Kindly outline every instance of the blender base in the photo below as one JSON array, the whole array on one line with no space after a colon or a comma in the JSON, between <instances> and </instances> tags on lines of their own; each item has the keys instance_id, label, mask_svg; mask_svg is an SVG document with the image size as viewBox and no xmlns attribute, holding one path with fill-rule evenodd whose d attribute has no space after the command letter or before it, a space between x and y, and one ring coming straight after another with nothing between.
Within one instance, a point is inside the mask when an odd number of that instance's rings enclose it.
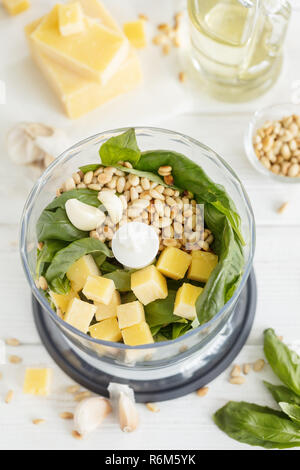
<instances>
[{"instance_id":1,"label":"blender base","mask_svg":"<svg viewBox=\"0 0 300 470\"><path fill-rule=\"evenodd\" d=\"M33 296L32 300L33 313L36 326L41 339L48 352L60 368L74 380L86 388L99 395L108 396L107 387L110 382L126 383L134 389L137 402L148 402L169 400L186 395L206 385L222 373L228 367L238 354L248 338L254 320L256 307L257 291L254 272L252 271L249 276L243 294L242 299L238 301L231 319L231 333L227 339L225 345L219 353L215 354L209 363L193 372L190 377L177 376L177 380L171 380L161 379L146 381L124 380L97 369L87 362L74 351L48 315L44 314L42 308Z\"/></svg>"}]
</instances>

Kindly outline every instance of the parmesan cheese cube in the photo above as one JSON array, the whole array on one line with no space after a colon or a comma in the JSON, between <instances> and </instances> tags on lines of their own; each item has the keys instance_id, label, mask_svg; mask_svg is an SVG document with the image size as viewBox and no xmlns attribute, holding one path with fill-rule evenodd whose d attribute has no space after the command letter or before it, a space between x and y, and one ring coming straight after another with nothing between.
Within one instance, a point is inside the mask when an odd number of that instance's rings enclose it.
<instances>
[{"instance_id":1,"label":"parmesan cheese cube","mask_svg":"<svg viewBox=\"0 0 300 470\"><path fill-rule=\"evenodd\" d=\"M162 252L160 256L156 266L159 271L166 276L171 278L177 280L184 278L185 274L191 263L192 259L191 255L177 248L173 247L166 247Z\"/></svg>"},{"instance_id":2,"label":"parmesan cheese cube","mask_svg":"<svg viewBox=\"0 0 300 470\"><path fill-rule=\"evenodd\" d=\"M75 298L69 303L64 319L65 321L82 332L87 333L90 324L95 314L97 308L92 304L83 301Z\"/></svg>"},{"instance_id":3,"label":"parmesan cheese cube","mask_svg":"<svg viewBox=\"0 0 300 470\"><path fill-rule=\"evenodd\" d=\"M83 19L84 17L83 12L81 6L79 2L76 2L68 4L58 4L58 10L59 30L61 35L66 36L78 33L83 32L85 27Z\"/></svg>"},{"instance_id":4,"label":"parmesan cheese cube","mask_svg":"<svg viewBox=\"0 0 300 470\"><path fill-rule=\"evenodd\" d=\"M2 0L2 3L5 8L9 14L13 16L18 14L26 10L30 7L30 3L29 0Z\"/></svg>"},{"instance_id":5,"label":"parmesan cheese cube","mask_svg":"<svg viewBox=\"0 0 300 470\"><path fill-rule=\"evenodd\" d=\"M65 313L68 307L70 301L74 298L79 298L77 292L71 289L69 293L65 294L58 294L52 291L48 292L50 293L51 300L52 300L55 306L55 307L60 309L62 313Z\"/></svg>"},{"instance_id":6,"label":"parmesan cheese cube","mask_svg":"<svg viewBox=\"0 0 300 470\"><path fill-rule=\"evenodd\" d=\"M89 255L85 255L76 261L68 270L66 274L68 278L71 282L72 289L77 292L81 290L84 286L89 276L100 275L100 272L91 254L87 254Z\"/></svg>"},{"instance_id":7,"label":"parmesan cheese cube","mask_svg":"<svg viewBox=\"0 0 300 470\"><path fill-rule=\"evenodd\" d=\"M154 343L154 341L150 329L149 325L144 321L129 327L122 330L122 334L123 340L125 344L131 346L135 346Z\"/></svg>"},{"instance_id":8,"label":"parmesan cheese cube","mask_svg":"<svg viewBox=\"0 0 300 470\"><path fill-rule=\"evenodd\" d=\"M188 273L187 278L201 282L207 282L211 273L218 263L218 256L214 254L209 252L199 251L192 251L192 261Z\"/></svg>"},{"instance_id":9,"label":"parmesan cheese cube","mask_svg":"<svg viewBox=\"0 0 300 470\"><path fill-rule=\"evenodd\" d=\"M108 305L102 304L103 303L94 302L94 303L97 308L96 315L95 313L96 319L97 321L101 321L110 318L117 317L117 308L121 303L120 295L118 291L116 289L113 293L112 298Z\"/></svg>"},{"instance_id":10,"label":"parmesan cheese cube","mask_svg":"<svg viewBox=\"0 0 300 470\"><path fill-rule=\"evenodd\" d=\"M188 283L184 283L178 290L175 298L174 315L190 320L194 320L196 317L196 309L195 305L197 299L202 292L204 288L198 287Z\"/></svg>"},{"instance_id":11,"label":"parmesan cheese cube","mask_svg":"<svg viewBox=\"0 0 300 470\"><path fill-rule=\"evenodd\" d=\"M157 269L153 264L147 267L132 273L131 278L131 288L138 300L144 305L150 304L149 303L158 299L164 299L168 296L168 292L166 280L164 277Z\"/></svg>"},{"instance_id":12,"label":"parmesan cheese cube","mask_svg":"<svg viewBox=\"0 0 300 470\"><path fill-rule=\"evenodd\" d=\"M117 306L117 315L120 329L123 329L139 323L145 321L145 317L143 305L138 301L131 302Z\"/></svg>"},{"instance_id":13,"label":"parmesan cheese cube","mask_svg":"<svg viewBox=\"0 0 300 470\"><path fill-rule=\"evenodd\" d=\"M138 20L126 23L125 23L123 27L124 33L132 45L136 48L144 48L146 45L145 23L143 20L142 20Z\"/></svg>"},{"instance_id":14,"label":"parmesan cheese cube","mask_svg":"<svg viewBox=\"0 0 300 470\"><path fill-rule=\"evenodd\" d=\"M49 395L52 376L52 370L48 368L26 368L23 389L23 393L26 394L45 396Z\"/></svg>"},{"instance_id":15,"label":"parmesan cheese cube","mask_svg":"<svg viewBox=\"0 0 300 470\"><path fill-rule=\"evenodd\" d=\"M90 334L93 338L101 340L114 342L118 342L122 339L122 335L116 318L109 318L93 325L89 329Z\"/></svg>"},{"instance_id":16,"label":"parmesan cheese cube","mask_svg":"<svg viewBox=\"0 0 300 470\"><path fill-rule=\"evenodd\" d=\"M85 296L90 300L101 303L107 305L111 302L113 294L115 290L115 286L114 282L110 279L104 277L98 276L89 276L84 287L82 291Z\"/></svg>"}]
</instances>

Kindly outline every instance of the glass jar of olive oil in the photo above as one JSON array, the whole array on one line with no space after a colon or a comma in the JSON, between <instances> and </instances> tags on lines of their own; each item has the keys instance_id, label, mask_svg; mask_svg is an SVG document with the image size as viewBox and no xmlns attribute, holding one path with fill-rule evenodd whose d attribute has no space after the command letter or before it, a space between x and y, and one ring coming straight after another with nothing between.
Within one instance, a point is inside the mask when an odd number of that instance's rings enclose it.
<instances>
[{"instance_id":1,"label":"glass jar of olive oil","mask_svg":"<svg viewBox=\"0 0 300 470\"><path fill-rule=\"evenodd\" d=\"M238 101L253 98L266 91L276 80L280 71L282 60L282 48L291 11L291 8L287 0L188 0L188 8L190 27L190 55L193 73L206 87L209 92L219 99L226 101Z\"/></svg>"}]
</instances>

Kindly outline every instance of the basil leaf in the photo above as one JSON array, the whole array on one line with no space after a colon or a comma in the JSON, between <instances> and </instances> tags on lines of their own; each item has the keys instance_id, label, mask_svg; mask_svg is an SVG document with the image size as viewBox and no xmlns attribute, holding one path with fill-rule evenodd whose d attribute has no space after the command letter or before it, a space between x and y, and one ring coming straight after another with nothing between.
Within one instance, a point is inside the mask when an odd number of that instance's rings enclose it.
<instances>
[{"instance_id":1,"label":"basil leaf","mask_svg":"<svg viewBox=\"0 0 300 470\"><path fill-rule=\"evenodd\" d=\"M118 169L127 173L133 174L140 177L141 178L147 178L152 181L157 183L165 187L169 187L175 189L176 189L182 192L182 190L181 189L171 185L166 184L162 178L158 175L152 172L150 172L134 169L136 168L129 168L119 165L114 165L114 167Z\"/></svg>"},{"instance_id":2,"label":"basil leaf","mask_svg":"<svg viewBox=\"0 0 300 470\"><path fill-rule=\"evenodd\" d=\"M92 255L94 259L94 260L98 267L102 269L102 266L106 259L106 254L105 254L101 252L97 252Z\"/></svg>"},{"instance_id":3,"label":"basil leaf","mask_svg":"<svg viewBox=\"0 0 300 470\"><path fill-rule=\"evenodd\" d=\"M174 323L172 326L172 339L175 339L183 335L189 330L191 329L191 322L185 321L187 322L179 323Z\"/></svg>"},{"instance_id":4,"label":"basil leaf","mask_svg":"<svg viewBox=\"0 0 300 470\"><path fill-rule=\"evenodd\" d=\"M64 209L58 208L55 212L44 210L38 220L36 228L38 241L43 241L51 239L61 240L66 241L73 241L85 237L87 233L78 229L70 222Z\"/></svg>"},{"instance_id":5,"label":"basil leaf","mask_svg":"<svg viewBox=\"0 0 300 470\"><path fill-rule=\"evenodd\" d=\"M116 289L120 291L121 292L126 292L131 290L131 271L121 270L116 270L114 271L104 275L103 277L113 280L115 284Z\"/></svg>"},{"instance_id":6,"label":"basil leaf","mask_svg":"<svg viewBox=\"0 0 300 470\"><path fill-rule=\"evenodd\" d=\"M99 152L101 160L104 165L113 165L121 161L127 161L135 165L139 161L141 153L138 147L136 139L135 130L132 128L121 134L111 138L101 145Z\"/></svg>"},{"instance_id":7,"label":"basil leaf","mask_svg":"<svg viewBox=\"0 0 300 470\"><path fill-rule=\"evenodd\" d=\"M264 351L267 359L274 372L287 387L293 391L296 395L300 396L300 356L295 352L291 350L281 341L277 337L273 329L267 329L264 333Z\"/></svg>"},{"instance_id":8,"label":"basil leaf","mask_svg":"<svg viewBox=\"0 0 300 470\"><path fill-rule=\"evenodd\" d=\"M64 283L66 273L72 264L74 264L78 259L87 254L91 254L100 252L111 258L112 254L108 247L102 241L91 238L86 238L77 240L70 244L66 247L57 252L46 272L46 279L56 293L57 285L62 282Z\"/></svg>"},{"instance_id":9,"label":"basil leaf","mask_svg":"<svg viewBox=\"0 0 300 470\"><path fill-rule=\"evenodd\" d=\"M293 403L296 405L300 405L300 396L297 395L289 389L283 385L274 385L264 380L263 382L269 391L272 395L275 401L278 403L282 401L289 403Z\"/></svg>"},{"instance_id":10,"label":"basil leaf","mask_svg":"<svg viewBox=\"0 0 300 470\"><path fill-rule=\"evenodd\" d=\"M74 198L82 202L87 204L98 208L101 204L98 198L98 191L93 190L86 188L82 188L80 189L75 189L62 193L60 196L55 198L51 203L46 206L45 211L50 211L55 210L59 208L65 209L65 203L70 199Z\"/></svg>"},{"instance_id":11,"label":"basil leaf","mask_svg":"<svg viewBox=\"0 0 300 470\"><path fill-rule=\"evenodd\" d=\"M118 265L111 263L107 261L104 261L101 266L101 272L104 274L112 273L114 271L121 270L122 268L122 267L119 263Z\"/></svg>"},{"instance_id":12,"label":"basil leaf","mask_svg":"<svg viewBox=\"0 0 300 470\"><path fill-rule=\"evenodd\" d=\"M83 166L79 167L80 170L85 174L90 171L96 171L100 166L100 164L90 164Z\"/></svg>"},{"instance_id":13,"label":"basil leaf","mask_svg":"<svg viewBox=\"0 0 300 470\"><path fill-rule=\"evenodd\" d=\"M283 412L288 415L291 420L297 424L300 425L300 406L298 405L288 403L284 402L279 402L279 405Z\"/></svg>"},{"instance_id":14,"label":"basil leaf","mask_svg":"<svg viewBox=\"0 0 300 470\"><path fill-rule=\"evenodd\" d=\"M45 268L52 260L57 251L61 249L66 246L66 243L60 240L46 240L42 248L42 250L38 250L37 256L36 271L36 278L38 278L45 272Z\"/></svg>"},{"instance_id":15,"label":"basil leaf","mask_svg":"<svg viewBox=\"0 0 300 470\"><path fill-rule=\"evenodd\" d=\"M58 277L53 279L51 283L49 284L50 290L51 290L58 294L62 294L62 295L66 294L70 291L71 287L71 285L69 279L65 276L62 277L64 278L60 278Z\"/></svg>"},{"instance_id":16,"label":"basil leaf","mask_svg":"<svg viewBox=\"0 0 300 470\"><path fill-rule=\"evenodd\" d=\"M214 421L219 428L235 440L256 446L281 449L300 446L300 428L286 417L282 412L254 404L243 402L228 402L225 406L217 411L213 417Z\"/></svg>"},{"instance_id":17,"label":"basil leaf","mask_svg":"<svg viewBox=\"0 0 300 470\"><path fill-rule=\"evenodd\" d=\"M176 294L176 291L169 290L168 297L165 299L161 299L154 301L150 303L144 307L145 311L146 320L150 327L162 326L182 320L182 318L174 315L173 313Z\"/></svg>"}]
</instances>

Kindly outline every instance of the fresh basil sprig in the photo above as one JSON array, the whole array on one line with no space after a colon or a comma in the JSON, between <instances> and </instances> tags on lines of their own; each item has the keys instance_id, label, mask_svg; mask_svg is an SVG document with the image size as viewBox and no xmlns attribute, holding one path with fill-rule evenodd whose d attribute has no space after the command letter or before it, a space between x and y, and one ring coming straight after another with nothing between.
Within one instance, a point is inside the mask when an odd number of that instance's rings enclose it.
<instances>
[{"instance_id":1,"label":"fresh basil sprig","mask_svg":"<svg viewBox=\"0 0 300 470\"><path fill-rule=\"evenodd\" d=\"M273 329L269 328L264 333L264 351L267 359L274 372L288 388L292 390L296 395L300 396L300 356L295 352L291 350L278 338Z\"/></svg>"},{"instance_id":2,"label":"fresh basil sprig","mask_svg":"<svg viewBox=\"0 0 300 470\"><path fill-rule=\"evenodd\" d=\"M44 210L38 220L36 227L37 237L38 241L43 241L51 239L61 240L70 242L85 237L87 233L83 231L78 229L72 224L68 218L65 210L61 208L58 208L54 211Z\"/></svg>"},{"instance_id":3,"label":"fresh basil sprig","mask_svg":"<svg viewBox=\"0 0 300 470\"><path fill-rule=\"evenodd\" d=\"M140 150L137 144L135 131L132 127L122 134L111 138L101 145L99 152L101 160L104 165L114 165L121 161L127 161L131 163L135 166L138 162L140 158L141 154Z\"/></svg>"}]
</instances>

